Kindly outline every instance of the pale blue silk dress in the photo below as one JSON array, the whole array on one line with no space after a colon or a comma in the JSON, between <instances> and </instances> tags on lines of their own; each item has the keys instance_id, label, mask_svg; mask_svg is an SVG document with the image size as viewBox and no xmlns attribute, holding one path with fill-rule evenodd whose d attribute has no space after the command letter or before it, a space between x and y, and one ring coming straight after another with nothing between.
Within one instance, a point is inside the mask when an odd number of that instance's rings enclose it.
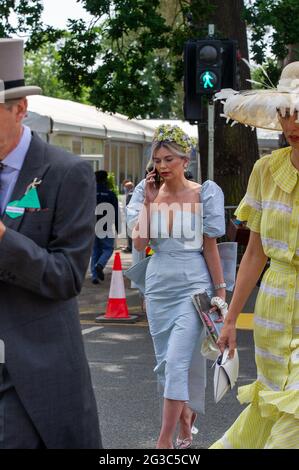
<instances>
[{"instance_id":1,"label":"pale blue silk dress","mask_svg":"<svg viewBox=\"0 0 299 470\"><path fill-rule=\"evenodd\" d=\"M206 290L211 297L214 293L212 281L202 252L203 242L203 235L213 238L221 237L225 234L224 200L222 191L217 184L211 181L206 181L199 191L199 197L201 214L183 210L175 212L171 234L169 237L167 224L159 211L152 211L150 224L152 236L150 242L154 252L147 266L145 281L145 292L146 308L150 332L152 336L156 358L156 366L154 370L157 374L159 386L165 398L184 401L195 411L204 413L206 377L206 362L200 352L201 344L205 336L202 324L192 302L191 295L200 290Z\"/></svg>"}]
</instances>

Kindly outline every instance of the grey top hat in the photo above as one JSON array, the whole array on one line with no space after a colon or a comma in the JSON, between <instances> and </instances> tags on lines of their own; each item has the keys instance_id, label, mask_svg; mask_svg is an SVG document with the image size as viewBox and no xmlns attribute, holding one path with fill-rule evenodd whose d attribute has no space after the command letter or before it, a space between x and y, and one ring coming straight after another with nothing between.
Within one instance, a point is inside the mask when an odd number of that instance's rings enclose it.
<instances>
[{"instance_id":1,"label":"grey top hat","mask_svg":"<svg viewBox=\"0 0 299 470\"><path fill-rule=\"evenodd\" d=\"M0 39L0 103L9 100L25 97L31 95L37 95L42 93L41 87L33 86L25 86L24 73L24 62L23 41L19 39L12 39Z\"/></svg>"}]
</instances>

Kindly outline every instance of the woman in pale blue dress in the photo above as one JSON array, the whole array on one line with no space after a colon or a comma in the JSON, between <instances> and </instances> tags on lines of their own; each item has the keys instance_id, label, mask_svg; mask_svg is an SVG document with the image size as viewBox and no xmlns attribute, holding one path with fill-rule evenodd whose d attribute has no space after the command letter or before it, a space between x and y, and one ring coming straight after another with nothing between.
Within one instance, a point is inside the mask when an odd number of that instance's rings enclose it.
<instances>
[{"instance_id":1,"label":"woman in pale blue dress","mask_svg":"<svg viewBox=\"0 0 299 470\"><path fill-rule=\"evenodd\" d=\"M225 299L225 284L216 239L225 233L223 192L213 181L206 181L202 186L185 178L184 171L189 164L190 140L179 127L159 126L155 134L152 146L152 158L155 169L147 175L144 186L144 200L139 214L138 221L133 230L133 242L136 249L142 251L149 242L155 253L151 258L147 266L145 282L145 294L147 315L154 346L157 364L155 370L163 390L164 401L161 431L157 443L157 448L173 448L173 440L177 422L181 424L176 446L182 448L190 447L192 441L191 428L197 412L204 412L205 370L205 361L200 354L200 349L204 336L203 328L191 299L191 294L199 290L206 290L211 296L216 295ZM161 184L155 183L155 172L161 177Z\"/></svg>"}]
</instances>

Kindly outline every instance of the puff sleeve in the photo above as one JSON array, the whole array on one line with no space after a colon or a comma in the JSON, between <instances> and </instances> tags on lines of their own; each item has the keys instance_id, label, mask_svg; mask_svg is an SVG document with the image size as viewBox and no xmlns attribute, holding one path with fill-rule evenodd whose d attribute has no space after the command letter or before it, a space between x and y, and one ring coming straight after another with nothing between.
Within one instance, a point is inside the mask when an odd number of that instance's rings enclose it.
<instances>
[{"instance_id":1,"label":"puff sleeve","mask_svg":"<svg viewBox=\"0 0 299 470\"><path fill-rule=\"evenodd\" d=\"M260 180L259 161L257 161L253 168L252 172L250 176L248 184L246 193L235 212L237 219L241 221L247 221L247 225L251 230L255 232L260 233L260 227L262 211L261 189Z\"/></svg>"},{"instance_id":2,"label":"puff sleeve","mask_svg":"<svg viewBox=\"0 0 299 470\"><path fill-rule=\"evenodd\" d=\"M211 238L217 238L223 236L225 233L225 225L224 202L224 196L222 191L220 187L213 181L208 180L203 183L201 191L201 199L203 206L203 234Z\"/></svg>"},{"instance_id":3,"label":"puff sleeve","mask_svg":"<svg viewBox=\"0 0 299 470\"><path fill-rule=\"evenodd\" d=\"M129 234L131 233L138 220L138 217L143 205L144 197L145 179L143 179L135 188L133 192L132 196L128 205L126 208L126 221Z\"/></svg>"}]
</instances>

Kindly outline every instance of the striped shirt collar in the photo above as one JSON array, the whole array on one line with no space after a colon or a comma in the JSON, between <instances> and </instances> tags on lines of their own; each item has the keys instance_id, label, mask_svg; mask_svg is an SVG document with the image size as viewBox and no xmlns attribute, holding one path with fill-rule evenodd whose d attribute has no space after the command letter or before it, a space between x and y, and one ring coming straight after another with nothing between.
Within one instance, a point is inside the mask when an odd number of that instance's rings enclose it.
<instances>
[{"instance_id":1,"label":"striped shirt collar","mask_svg":"<svg viewBox=\"0 0 299 470\"><path fill-rule=\"evenodd\" d=\"M288 147L279 149L272 152L270 162L270 170L274 180L279 187L284 191L288 193L292 192L297 182L299 172L293 165L291 161L291 153L292 147Z\"/></svg>"}]
</instances>

